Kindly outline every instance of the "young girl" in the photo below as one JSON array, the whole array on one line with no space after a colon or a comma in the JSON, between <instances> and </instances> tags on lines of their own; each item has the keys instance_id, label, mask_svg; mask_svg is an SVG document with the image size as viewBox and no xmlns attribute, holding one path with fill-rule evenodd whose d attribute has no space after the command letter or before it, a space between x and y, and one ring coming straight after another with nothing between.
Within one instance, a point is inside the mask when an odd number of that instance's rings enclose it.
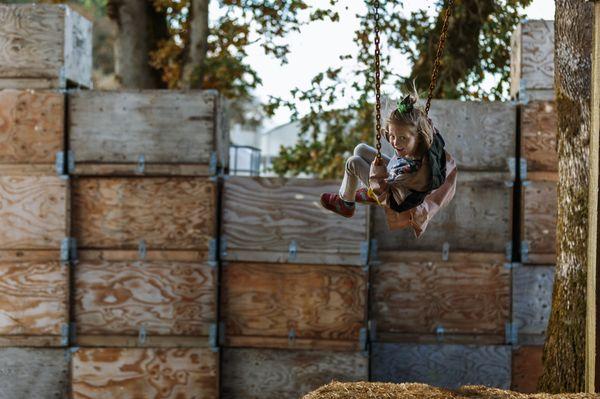
<instances>
[{"instance_id":1,"label":"young girl","mask_svg":"<svg viewBox=\"0 0 600 399\"><path fill-rule=\"evenodd\" d=\"M321 195L321 204L327 209L346 217L352 217L355 210L355 203L379 204L399 212L403 212L419 206L430 192L438 188L444 183L446 176L446 154L444 150L444 142L441 136L433 127L431 121L420 107L415 106L418 98L416 91L402 100L388 118L385 130L385 137L394 149L395 154L392 158L382 155L381 159L376 159L377 150L361 142L355 149L354 154L347 160L345 173L339 193L325 193ZM361 181L367 188L358 189Z\"/></svg>"}]
</instances>

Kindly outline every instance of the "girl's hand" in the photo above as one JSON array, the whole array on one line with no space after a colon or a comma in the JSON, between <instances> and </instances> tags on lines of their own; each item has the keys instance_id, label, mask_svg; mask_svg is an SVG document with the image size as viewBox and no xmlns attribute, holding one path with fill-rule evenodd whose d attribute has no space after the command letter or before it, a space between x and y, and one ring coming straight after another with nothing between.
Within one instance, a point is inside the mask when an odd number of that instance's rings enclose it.
<instances>
[{"instance_id":1,"label":"girl's hand","mask_svg":"<svg viewBox=\"0 0 600 399\"><path fill-rule=\"evenodd\" d=\"M370 188L378 195L382 194L383 192L387 191L387 184L386 180L388 176L387 168L383 161L379 158L375 158L371 165L370 169L369 184Z\"/></svg>"}]
</instances>

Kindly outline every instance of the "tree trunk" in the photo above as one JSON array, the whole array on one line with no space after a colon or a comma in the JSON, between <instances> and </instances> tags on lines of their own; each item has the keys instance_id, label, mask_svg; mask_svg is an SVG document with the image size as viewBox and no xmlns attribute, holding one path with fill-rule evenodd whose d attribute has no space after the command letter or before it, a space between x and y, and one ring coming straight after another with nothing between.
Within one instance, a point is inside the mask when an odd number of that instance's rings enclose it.
<instances>
[{"instance_id":1,"label":"tree trunk","mask_svg":"<svg viewBox=\"0 0 600 399\"><path fill-rule=\"evenodd\" d=\"M207 53L209 28L208 22L209 10L209 0L191 0L190 10L189 37L185 60L182 71L181 87L186 89L195 88L199 88L202 86L203 76L202 70L204 65Z\"/></svg>"},{"instance_id":2,"label":"tree trunk","mask_svg":"<svg viewBox=\"0 0 600 399\"><path fill-rule=\"evenodd\" d=\"M544 371L538 385L540 391L556 393L584 391L585 359L586 278L589 162L589 137L591 125L590 103L591 99L591 62L593 15L593 4L580 0L556 0L555 41L555 85L558 116L558 130L557 134L559 165L557 243L557 261L551 313L543 355Z\"/></svg>"},{"instance_id":3,"label":"tree trunk","mask_svg":"<svg viewBox=\"0 0 600 399\"><path fill-rule=\"evenodd\" d=\"M116 23L117 31L115 43L115 71L117 79L122 87L145 89L165 87L161 79L160 72L150 66L150 52L156 49L158 41L168 36L165 16L155 10L152 1L144 0L109 0L107 6L108 15Z\"/></svg>"}]
</instances>

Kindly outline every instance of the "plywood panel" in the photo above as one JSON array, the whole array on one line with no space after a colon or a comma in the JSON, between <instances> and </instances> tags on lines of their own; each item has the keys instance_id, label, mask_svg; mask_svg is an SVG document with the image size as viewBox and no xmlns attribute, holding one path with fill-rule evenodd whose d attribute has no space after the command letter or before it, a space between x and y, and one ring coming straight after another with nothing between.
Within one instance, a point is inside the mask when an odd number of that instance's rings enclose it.
<instances>
[{"instance_id":1,"label":"plywood panel","mask_svg":"<svg viewBox=\"0 0 600 399\"><path fill-rule=\"evenodd\" d=\"M68 323L68 267L57 261L49 262L0 262L0 336L61 336L61 325Z\"/></svg>"},{"instance_id":2,"label":"plywood panel","mask_svg":"<svg viewBox=\"0 0 600 399\"><path fill-rule=\"evenodd\" d=\"M68 363L65 350L57 349L4 348L0 350L0 397L8 399L32 398L39 399L55 399L68 397Z\"/></svg>"},{"instance_id":3,"label":"plywood panel","mask_svg":"<svg viewBox=\"0 0 600 399\"><path fill-rule=\"evenodd\" d=\"M205 349L116 349L112 348L86 349L80 348L74 355L72 368L73 380L73 399L131 399L148 398L181 399L212 399L218 396L217 374L218 370L218 353Z\"/></svg>"},{"instance_id":4,"label":"plywood panel","mask_svg":"<svg viewBox=\"0 0 600 399\"><path fill-rule=\"evenodd\" d=\"M558 176L553 173L544 175L542 180L535 175L530 173L529 180L524 182L523 193L523 211L522 234L523 240L527 242L529 254L545 254L550 255L553 260L555 258L556 250L557 198L557 182ZM529 259L528 256L524 256L522 261L532 263L535 259Z\"/></svg>"},{"instance_id":5,"label":"plywood panel","mask_svg":"<svg viewBox=\"0 0 600 399\"><path fill-rule=\"evenodd\" d=\"M543 346L520 346L513 351L512 364L512 377L511 390L524 393L533 393L537 392L537 383L543 372L543 365L542 360L543 350Z\"/></svg>"},{"instance_id":6,"label":"plywood panel","mask_svg":"<svg viewBox=\"0 0 600 399\"><path fill-rule=\"evenodd\" d=\"M491 254L488 261L482 261L446 262L438 260L439 254L431 253L431 261L415 261L401 252L380 253L380 263L372 267L371 317L376 323L377 333L392 333L435 334L438 329L444 334L503 334L509 317L510 303L510 272L504 265L504 254Z\"/></svg>"},{"instance_id":7,"label":"plywood panel","mask_svg":"<svg viewBox=\"0 0 600 399\"><path fill-rule=\"evenodd\" d=\"M216 188L214 183L205 178L76 178L73 183L73 233L80 248L137 249L142 239L148 249L185 249L208 250L210 240L215 236L216 200Z\"/></svg>"},{"instance_id":8,"label":"plywood panel","mask_svg":"<svg viewBox=\"0 0 600 399\"><path fill-rule=\"evenodd\" d=\"M200 164L209 165L214 151L222 155L221 146L228 146L220 131L223 127L219 119L221 110L218 93L214 91L188 91L138 90L136 91L82 91L71 95L69 106L70 126L70 147L75 155L76 167L75 174L81 174L80 165L87 174L95 174L94 169L99 168L105 173L159 173L173 164ZM141 157L148 168L138 169ZM225 159L220 155L216 161L223 166ZM113 163L116 169L110 170Z\"/></svg>"},{"instance_id":9,"label":"plywood panel","mask_svg":"<svg viewBox=\"0 0 600 399\"><path fill-rule=\"evenodd\" d=\"M349 348L359 348L359 330L365 326L367 274L360 268L338 266L312 265L282 265L243 263L229 263L223 268L221 299L221 317L225 324L226 346L238 346L240 341L245 346L252 346L252 338L261 338L260 345L264 347L294 347L298 341L299 346L314 346L314 341L337 341L347 343Z\"/></svg>"},{"instance_id":10,"label":"plywood panel","mask_svg":"<svg viewBox=\"0 0 600 399\"><path fill-rule=\"evenodd\" d=\"M68 210L67 181L54 176L0 176L0 249L60 249L61 242L68 234L67 216Z\"/></svg>"},{"instance_id":11,"label":"plywood panel","mask_svg":"<svg viewBox=\"0 0 600 399\"><path fill-rule=\"evenodd\" d=\"M226 243L226 249L222 256L224 260L287 263L332 264L345 265L360 265L366 263L361 254L361 247L367 238L366 207L359 207L353 218L347 219L326 210L320 204L320 194L324 192L338 192L339 183L305 179L291 179L234 177L226 180L224 188L223 211L223 232ZM295 248L295 252L290 252L290 248Z\"/></svg>"},{"instance_id":12,"label":"plywood panel","mask_svg":"<svg viewBox=\"0 0 600 399\"><path fill-rule=\"evenodd\" d=\"M459 172L456 194L452 202L438 213L430 223L422 237L417 240L410 229L390 231L387 226L383 209L375 208L373 214L374 218L373 233L379 250L426 251L442 251L443 244L447 242L450 246L450 251L466 251L504 253L507 242L511 241L512 231L512 217L511 213L512 193L512 187L508 187L506 183L509 177L503 174L479 172Z\"/></svg>"},{"instance_id":13,"label":"plywood panel","mask_svg":"<svg viewBox=\"0 0 600 399\"><path fill-rule=\"evenodd\" d=\"M533 101L521 106L522 111L521 116L521 157L526 159L528 171L550 171L557 172L558 168L557 143L556 133L557 134L556 106L554 101Z\"/></svg>"},{"instance_id":14,"label":"plywood panel","mask_svg":"<svg viewBox=\"0 0 600 399\"><path fill-rule=\"evenodd\" d=\"M550 315L554 277L554 266L523 266L514 268L513 275L513 320L518 330L518 338L519 342L523 341L540 345L544 343L546 329Z\"/></svg>"},{"instance_id":15,"label":"plywood panel","mask_svg":"<svg viewBox=\"0 0 600 399\"><path fill-rule=\"evenodd\" d=\"M57 152L63 151L64 111L64 95L57 92L0 90L0 164L50 164L48 174L52 174Z\"/></svg>"},{"instance_id":16,"label":"plywood panel","mask_svg":"<svg viewBox=\"0 0 600 399\"><path fill-rule=\"evenodd\" d=\"M172 261L103 261L79 261L76 272L75 318L79 335L137 335L143 325L147 335L208 336L210 323L216 323L216 309L215 304L216 294L215 269L205 263L192 263Z\"/></svg>"},{"instance_id":17,"label":"plywood panel","mask_svg":"<svg viewBox=\"0 0 600 399\"><path fill-rule=\"evenodd\" d=\"M372 352L372 381L401 383L408 382L419 382L441 387L454 389L464 385L481 385L509 389L511 378L511 346L442 345L425 345L378 343L373 345Z\"/></svg>"},{"instance_id":18,"label":"plywood panel","mask_svg":"<svg viewBox=\"0 0 600 399\"><path fill-rule=\"evenodd\" d=\"M277 399L299 398L313 390L332 381L368 381L368 357L362 353L351 353L320 351L299 351L256 349L225 349L223 355L223 383L222 398L248 399L257 397Z\"/></svg>"}]
</instances>

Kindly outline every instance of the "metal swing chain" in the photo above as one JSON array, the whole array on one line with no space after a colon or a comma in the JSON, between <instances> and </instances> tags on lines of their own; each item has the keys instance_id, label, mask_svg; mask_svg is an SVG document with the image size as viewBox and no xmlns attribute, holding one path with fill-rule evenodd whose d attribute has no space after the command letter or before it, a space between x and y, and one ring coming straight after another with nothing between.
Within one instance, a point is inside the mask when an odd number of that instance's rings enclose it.
<instances>
[{"instance_id":1,"label":"metal swing chain","mask_svg":"<svg viewBox=\"0 0 600 399\"><path fill-rule=\"evenodd\" d=\"M381 94L381 82L380 59L381 52L380 49L380 29L379 31L380 16L379 12L380 6L380 0L374 0L374 14L375 24L374 28L375 36L375 77L376 99L376 139L377 159L381 159Z\"/></svg>"},{"instance_id":2,"label":"metal swing chain","mask_svg":"<svg viewBox=\"0 0 600 399\"><path fill-rule=\"evenodd\" d=\"M438 77L441 58L447 37L449 16L451 16L454 6L454 0L449 0L445 15L444 21L442 29L435 58L434 65L429 87L429 91L426 105L425 110L427 117L429 112L433 95Z\"/></svg>"}]
</instances>

